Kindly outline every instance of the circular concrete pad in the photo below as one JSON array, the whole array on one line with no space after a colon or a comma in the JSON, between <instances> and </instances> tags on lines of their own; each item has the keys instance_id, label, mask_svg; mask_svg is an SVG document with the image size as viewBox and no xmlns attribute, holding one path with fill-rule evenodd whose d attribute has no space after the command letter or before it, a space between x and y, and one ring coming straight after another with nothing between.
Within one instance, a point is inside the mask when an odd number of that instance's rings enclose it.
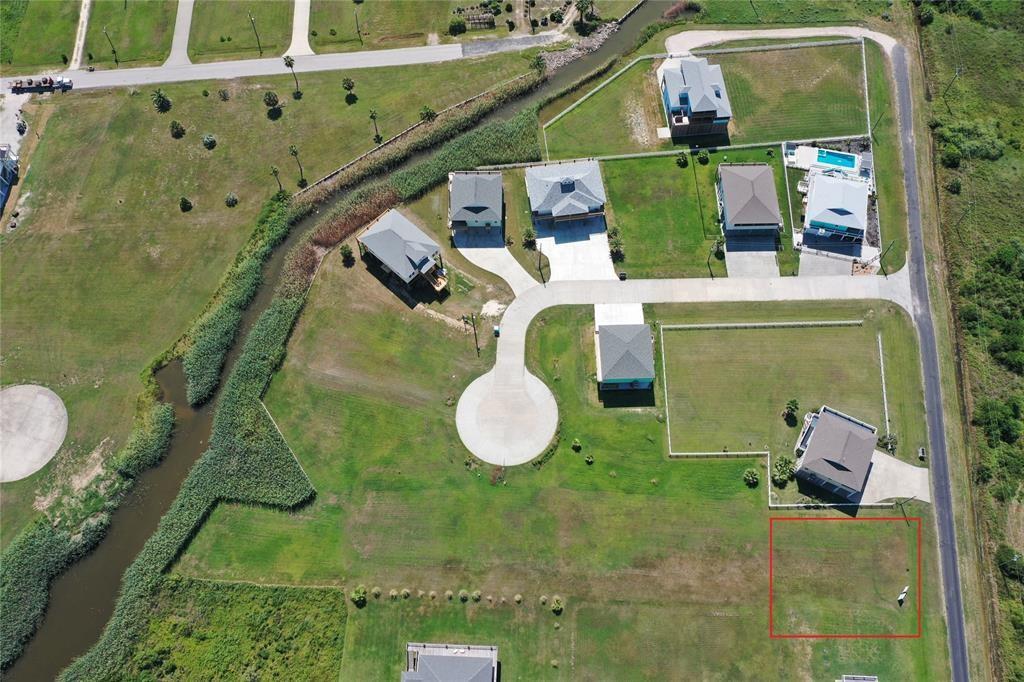
<instances>
[{"instance_id":1,"label":"circular concrete pad","mask_svg":"<svg viewBox=\"0 0 1024 682\"><path fill-rule=\"evenodd\" d=\"M542 381L524 369L511 379L497 374L500 370L493 369L477 379L464 391L458 403L456 417L458 432L466 447L478 458L488 463L503 466L512 466L526 463L541 454L554 437L558 422L558 409L553 394Z\"/></svg>"},{"instance_id":2,"label":"circular concrete pad","mask_svg":"<svg viewBox=\"0 0 1024 682\"><path fill-rule=\"evenodd\" d=\"M59 450L67 433L68 415L65 406L58 395L46 387L34 385L17 385L0 390L0 482L12 482L28 477L46 465Z\"/></svg>"}]
</instances>

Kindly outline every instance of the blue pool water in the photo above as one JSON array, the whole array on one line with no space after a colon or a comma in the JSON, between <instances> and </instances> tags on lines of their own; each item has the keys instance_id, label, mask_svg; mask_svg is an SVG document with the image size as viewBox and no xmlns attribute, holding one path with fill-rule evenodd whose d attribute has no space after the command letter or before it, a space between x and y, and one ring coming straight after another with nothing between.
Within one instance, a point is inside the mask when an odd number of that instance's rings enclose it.
<instances>
[{"instance_id":1,"label":"blue pool water","mask_svg":"<svg viewBox=\"0 0 1024 682\"><path fill-rule=\"evenodd\" d=\"M817 155L818 162L825 163L844 168L853 168L855 165L855 158L853 155L825 149L819 149Z\"/></svg>"}]
</instances>

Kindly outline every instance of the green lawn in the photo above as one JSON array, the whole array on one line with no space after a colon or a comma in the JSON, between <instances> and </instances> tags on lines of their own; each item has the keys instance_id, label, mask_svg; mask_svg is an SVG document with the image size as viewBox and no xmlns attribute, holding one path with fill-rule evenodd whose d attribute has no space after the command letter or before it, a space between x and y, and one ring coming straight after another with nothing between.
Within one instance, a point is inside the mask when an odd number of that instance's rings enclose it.
<instances>
[{"instance_id":1,"label":"green lawn","mask_svg":"<svg viewBox=\"0 0 1024 682\"><path fill-rule=\"evenodd\" d=\"M163 62L169 54L174 28L177 3L173 1L155 1L126 3L121 0L94 0L91 7L85 47L86 53L83 65L114 67L114 62L109 43L103 32L105 28L117 51L118 60L122 66L136 66L157 65Z\"/></svg>"},{"instance_id":2,"label":"green lawn","mask_svg":"<svg viewBox=\"0 0 1024 682\"><path fill-rule=\"evenodd\" d=\"M772 624L774 633L786 635L800 634L913 635L917 633L917 611L921 596L918 592L918 523L904 520L886 521L867 519L852 519L789 521L773 521L773 574L772 587L773 601ZM911 588L902 607L897 601L897 597L907 585Z\"/></svg>"},{"instance_id":3,"label":"green lawn","mask_svg":"<svg viewBox=\"0 0 1024 682\"><path fill-rule=\"evenodd\" d=\"M317 53L394 48L423 45L434 42L448 42L454 39L447 35L449 23L454 15L453 10L461 4L454 0L435 0L431 2L420 0L373 0L356 5L335 0L313 0L309 25L311 33L310 44ZM474 30L463 34L462 38L475 38L492 32ZM505 33L504 14L498 18L499 28ZM356 31L356 17L358 13L359 35Z\"/></svg>"},{"instance_id":4,"label":"green lawn","mask_svg":"<svg viewBox=\"0 0 1024 682\"><path fill-rule=\"evenodd\" d=\"M733 0L717 0L705 4L705 10L700 17L701 23L744 24L775 23L806 24L834 22L847 22L873 16L877 17L883 12L892 10L887 0L847 0L837 3L828 3L817 0L757 0L753 2L737 2Z\"/></svg>"},{"instance_id":5,"label":"green lawn","mask_svg":"<svg viewBox=\"0 0 1024 682\"><path fill-rule=\"evenodd\" d=\"M253 3L239 2L225 2L221 0L195 0L188 50L189 57L193 62L220 61L229 59L256 58L261 55L257 47L262 46L262 57L282 56L291 43L293 3L274 0ZM249 15L250 11L255 21L255 34Z\"/></svg>"},{"instance_id":6,"label":"green lawn","mask_svg":"<svg viewBox=\"0 0 1024 682\"><path fill-rule=\"evenodd\" d=\"M769 450L773 453L791 454L800 425L788 426L781 415L787 401L794 397L800 403L800 414L827 404L885 430L877 334L882 334L891 427L899 440L897 456L908 462L916 461L917 448L926 445L922 390L915 333L906 314L891 304L838 303L830 304L773 306L770 314L758 305L721 306L724 321L754 321L864 319L864 326L763 329L697 330L663 330L673 451ZM841 349L842 360L809 357L816 349ZM690 323L692 316L680 317L662 315L662 323Z\"/></svg>"},{"instance_id":7,"label":"green lawn","mask_svg":"<svg viewBox=\"0 0 1024 682\"><path fill-rule=\"evenodd\" d=\"M512 242L508 249L530 275L539 280L541 273L538 268L542 271L545 279L549 278L550 270L547 257L541 253L539 259L540 263L538 267L538 252L533 248L523 247L523 234L525 229L533 226L532 215L525 180L525 171L520 168L503 171L503 184L506 208L505 221L506 242L510 238Z\"/></svg>"},{"instance_id":8,"label":"green lawn","mask_svg":"<svg viewBox=\"0 0 1024 682\"><path fill-rule=\"evenodd\" d=\"M0 6L0 73L7 75L22 73L31 73L42 68L62 68L71 59L81 3L76 0L5 0Z\"/></svg>"},{"instance_id":9,"label":"green lawn","mask_svg":"<svg viewBox=\"0 0 1024 682\"><path fill-rule=\"evenodd\" d=\"M864 71L860 45L841 45L790 50L709 55L709 61L722 66L733 111L729 132L729 144L765 143L864 133L867 127L863 80ZM666 125L655 73L659 60L644 60L635 64L601 90L546 129L548 159L574 158L672 149L672 142L657 138L657 128Z\"/></svg>"},{"instance_id":10,"label":"green lawn","mask_svg":"<svg viewBox=\"0 0 1024 682\"><path fill-rule=\"evenodd\" d=\"M171 579L163 581L156 594L149 622L141 640L137 642L123 672L127 679L172 679L189 680L229 679L279 679L291 677L300 669L304 678L324 680L335 677L342 658L346 634L345 594L332 588L315 590Z\"/></svg>"},{"instance_id":11,"label":"green lawn","mask_svg":"<svg viewBox=\"0 0 1024 682\"><path fill-rule=\"evenodd\" d=\"M469 381L492 364L492 345L478 359L464 335L436 319L406 308L358 266L347 270L331 257L322 269L265 401L318 491L314 503L292 514L234 505L218 506L174 569L174 574L272 583L380 587L383 596L350 615L341 678L384 679L398 674L405 642L417 639L495 644L500 648L503 679L618 679L641 674L653 678L824 679L865 662L863 648L776 641L767 638L767 512L763 489L749 490L741 481L743 469L762 464L756 459L680 462L667 460L659 390L652 405L615 409L602 406L593 381L592 307L549 309L534 323L528 342L530 366L555 392L560 408L562 441L545 465L502 469L475 465L461 444L454 427L455 401ZM925 586L930 629L922 640L875 643L871 660L882 673L905 679L941 678L947 674L936 569L929 553ZM558 594L565 600L566 611L557 618L539 600ZM480 591L480 603L445 599L446 591ZM659 312L683 315L695 308L665 307ZM573 437L583 443L580 455L570 448ZM408 588L409 599L387 597Z\"/></svg>"},{"instance_id":12,"label":"green lawn","mask_svg":"<svg viewBox=\"0 0 1024 682\"><path fill-rule=\"evenodd\" d=\"M519 55L507 55L459 63L455 81L451 64L402 67L404 76L425 84L417 95L393 89L394 70L374 69L352 72L359 83L360 102L348 107L336 74L308 74L302 79L305 96L297 102L287 98L281 119L270 121L260 98L268 87L284 95L293 88L290 76L248 81L193 83L163 87L174 104L169 114L156 114L145 91L134 97L123 91L73 93L42 105L52 110L41 142L24 173L18 231L4 235L0 253L4 346L4 383L38 382L52 387L70 410L68 439L60 454L41 473L2 487L2 540L5 545L34 514L33 501L63 490L96 448L101 459L125 442L139 389L138 372L179 337L204 305L252 228L262 203L277 187L268 169L275 163L288 190L297 187L298 172L287 145L297 144L307 177L317 178L373 146L368 110L376 106L382 131L387 136L412 124L424 103L438 110L488 88L495 77L508 78L529 68ZM168 129L171 118L181 121L188 131L182 140L171 139ZM208 131L219 140L214 151L204 150L199 139ZM189 214L179 211L178 197L188 195L195 207ZM235 192L241 201L233 210L223 204L226 193ZM44 115L35 105L25 112L34 123ZM225 87L231 98L223 103L215 93Z\"/></svg>"}]
</instances>

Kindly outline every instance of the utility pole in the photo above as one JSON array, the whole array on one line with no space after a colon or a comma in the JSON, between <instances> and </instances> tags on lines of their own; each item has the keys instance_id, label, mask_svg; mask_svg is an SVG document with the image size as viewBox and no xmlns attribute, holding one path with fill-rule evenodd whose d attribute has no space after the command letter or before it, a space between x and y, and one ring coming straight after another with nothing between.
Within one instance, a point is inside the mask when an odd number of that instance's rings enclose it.
<instances>
[{"instance_id":1,"label":"utility pole","mask_svg":"<svg viewBox=\"0 0 1024 682\"><path fill-rule=\"evenodd\" d=\"M537 268L542 280L542 284L546 286L546 283L543 270L542 263L542 251L541 244L538 242L536 243L538 256L537 259Z\"/></svg>"},{"instance_id":2,"label":"utility pole","mask_svg":"<svg viewBox=\"0 0 1024 682\"><path fill-rule=\"evenodd\" d=\"M117 51L108 33L106 25L103 28L103 32L109 43L116 66L119 65L119 59L118 61Z\"/></svg>"},{"instance_id":3,"label":"utility pole","mask_svg":"<svg viewBox=\"0 0 1024 682\"><path fill-rule=\"evenodd\" d=\"M879 256L879 266L883 273L886 278L888 277L887 271L886 271L882 262L887 252L891 249L895 242L895 240L892 240L882 253Z\"/></svg>"},{"instance_id":4,"label":"utility pole","mask_svg":"<svg viewBox=\"0 0 1024 682\"><path fill-rule=\"evenodd\" d=\"M471 319L474 335L474 340L476 351L479 358L480 355L480 349L478 337L477 325L476 320L475 313L471 313Z\"/></svg>"},{"instance_id":5,"label":"utility pole","mask_svg":"<svg viewBox=\"0 0 1024 682\"><path fill-rule=\"evenodd\" d=\"M251 12L247 12L257 41L258 50L261 57L263 56L263 52L259 35L257 30L256 25L255 19Z\"/></svg>"},{"instance_id":6,"label":"utility pole","mask_svg":"<svg viewBox=\"0 0 1024 682\"><path fill-rule=\"evenodd\" d=\"M718 250L719 246L719 241L717 238L709 251L707 261L707 265L711 279L714 280L714 274L712 269L710 265L710 260L713 254Z\"/></svg>"}]
</instances>

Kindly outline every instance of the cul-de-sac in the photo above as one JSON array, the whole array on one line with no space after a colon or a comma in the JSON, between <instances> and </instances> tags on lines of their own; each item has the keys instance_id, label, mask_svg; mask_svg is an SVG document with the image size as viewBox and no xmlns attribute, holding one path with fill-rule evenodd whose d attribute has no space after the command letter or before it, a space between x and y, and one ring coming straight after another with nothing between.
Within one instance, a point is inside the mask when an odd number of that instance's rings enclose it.
<instances>
[{"instance_id":1,"label":"cul-de-sac","mask_svg":"<svg viewBox=\"0 0 1024 682\"><path fill-rule=\"evenodd\" d=\"M807 682L1024 682L1024 4L1011 0L3 0L0 9L0 672L5 681L308 680L451 682L690 680Z\"/></svg>"}]
</instances>

